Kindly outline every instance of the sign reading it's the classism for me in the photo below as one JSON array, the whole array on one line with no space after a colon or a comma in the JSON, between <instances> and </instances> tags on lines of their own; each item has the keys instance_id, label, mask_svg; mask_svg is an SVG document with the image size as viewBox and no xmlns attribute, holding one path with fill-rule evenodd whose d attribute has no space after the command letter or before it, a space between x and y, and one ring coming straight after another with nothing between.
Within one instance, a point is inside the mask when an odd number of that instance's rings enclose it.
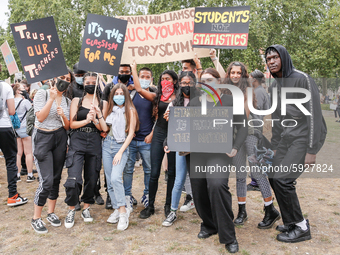
<instances>
[{"instance_id":1,"label":"sign reading it's the classism for me","mask_svg":"<svg viewBox=\"0 0 340 255\"><path fill-rule=\"evenodd\" d=\"M32 83L67 74L68 72L61 47L53 17L48 17L46 18L18 23L10 25L25 75L28 83Z\"/></svg>"}]
</instances>

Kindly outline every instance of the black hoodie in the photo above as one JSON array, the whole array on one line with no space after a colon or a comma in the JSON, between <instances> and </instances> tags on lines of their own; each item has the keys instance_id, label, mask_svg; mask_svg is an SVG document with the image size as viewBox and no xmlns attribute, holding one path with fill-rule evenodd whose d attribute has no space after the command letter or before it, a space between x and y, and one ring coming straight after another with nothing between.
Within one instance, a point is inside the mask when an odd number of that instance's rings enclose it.
<instances>
[{"instance_id":1,"label":"black hoodie","mask_svg":"<svg viewBox=\"0 0 340 255\"><path fill-rule=\"evenodd\" d=\"M281 122L275 121L272 131L272 142L273 148L275 151L282 137L292 141L301 138L305 138L307 146L307 153L312 154L316 154L321 148L326 138L327 128L322 113L320 102L319 90L314 80L308 75L294 68L291 58L287 50L281 45L273 45L268 48L275 48L280 55L281 61L282 78L278 78L275 74L271 73L276 80L272 83L272 87L278 87L278 107L272 115L272 119L280 119ZM288 104L286 110L286 116L281 116L281 87L303 88L308 90L311 94L311 99L303 105L311 114L310 116L306 116L294 105ZM294 127L284 127L280 124L283 119L294 119L298 124ZM305 95L298 93L287 93L286 99L295 99L304 98ZM284 121L284 126L295 126L295 121Z\"/></svg>"}]
</instances>

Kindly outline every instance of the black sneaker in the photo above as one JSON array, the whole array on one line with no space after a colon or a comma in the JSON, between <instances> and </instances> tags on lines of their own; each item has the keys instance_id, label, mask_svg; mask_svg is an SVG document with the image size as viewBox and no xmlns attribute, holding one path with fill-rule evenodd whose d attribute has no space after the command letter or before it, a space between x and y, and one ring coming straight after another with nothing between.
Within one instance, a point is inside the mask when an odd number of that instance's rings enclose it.
<instances>
[{"instance_id":1,"label":"black sneaker","mask_svg":"<svg viewBox=\"0 0 340 255\"><path fill-rule=\"evenodd\" d=\"M20 176L17 176L16 181L18 182L22 181L21 180Z\"/></svg>"},{"instance_id":2,"label":"black sneaker","mask_svg":"<svg viewBox=\"0 0 340 255\"><path fill-rule=\"evenodd\" d=\"M27 182L29 183L34 181L35 180L37 179L33 176L27 176Z\"/></svg>"},{"instance_id":3,"label":"black sneaker","mask_svg":"<svg viewBox=\"0 0 340 255\"><path fill-rule=\"evenodd\" d=\"M46 224L40 219L42 218L39 218L35 220L33 218L31 221L31 225L36 232L40 234L44 234L48 232L48 231L44 225Z\"/></svg>"},{"instance_id":4,"label":"black sneaker","mask_svg":"<svg viewBox=\"0 0 340 255\"><path fill-rule=\"evenodd\" d=\"M260 190L259 186L256 186L249 183L247 186L247 191L260 191Z\"/></svg>"},{"instance_id":5,"label":"black sneaker","mask_svg":"<svg viewBox=\"0 0 340 255\"><path fill-rule=\"evenodd\" d=\"M52 226L56 227L61 226L61 222L58 217L55 213L51 213L47 215L47 221L49 221L50 222Z\"/></svg>"},{"instance_id":6,"label":"black sneaker","mask_svg":"<svg viewBox=\"0 0 340 255\"><path fill-rule=\"evenodd\" d=\"M80 211L81 209L80 202L78 202L75 206L75 211Z\"/></svg>"},{"instance_id":7,"label":"black sneaker","mask_svg":"<svg viewBox=\"0 0 340 255\"><path fill-rule=\"evenodd\" d=\"M110 196L108 194L107 196L105 208L108 209L113 209L111 202Z\"/></svg>"},{"instance_id":8,"label":"black sneaker","mask_svg":"<svg viewBox=\"0 0 340 255\"><path fill-rule=\"evenodd\" d=\"M22 167L20 174L20 175L24 176L22 175L27 175L28 173L27 169L23 168Z\"/></svg>"},{"instance_id":9,"label":"black sneaker","mask_svg":"<svg viewBox=\"0 0 340 255\"><path fill-rule=\"evenodd\" d=\"M137 200L131 195L131 198L130 198L134 206L138 205L137 204Z\"/></svg>"},{"instance_id":10,"label":"black sneaker","mask_svg":"<svg viewBox=\"0 0 340 255\"><path fill-rule=\"evenodd\" d=\"M93 217L92 219L89 209L90 209L89 207L85 209L82 211L81 217L84 219L84 222L93 222Z\"/></svg>"},{"instance_id":11,"label":"black sneaker","mask_svg":"<svg viewBox=\"0 0 340 255\"><path fill-rule=\"evenodd\" d=\"M104 205L104 201L102 197L101 196L100 194L99 196L95 196L95 200L96 204L100 205Z\"/></svg>"},{"instance_id":12,"label":"black sneaker","mask_svg":"<svg viewBox=\"0 0 340 255\"><path fill-rule=\"evenodd\" d=\"M177 217L176 213L175 211L171 211L166 219L166 220L163 221L162 226L168 227L170 226L176 221Z\"/></svg>"}]
</instances>

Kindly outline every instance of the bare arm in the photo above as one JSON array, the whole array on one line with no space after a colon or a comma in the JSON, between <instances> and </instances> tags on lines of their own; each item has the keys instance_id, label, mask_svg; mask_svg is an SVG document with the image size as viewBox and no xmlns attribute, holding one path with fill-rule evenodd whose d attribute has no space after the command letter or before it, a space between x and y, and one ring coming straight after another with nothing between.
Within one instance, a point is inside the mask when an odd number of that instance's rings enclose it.
<instances>
[{"instance_id":1,"label":"bare arm","mask_svg":"<svg viewBox=\"0 0 340 255\"><path fill-rule=\"evenodd\" d=\"M10 98L12 99L7 99L6 101L8 109L9 116L10 115L14 115L15 113L15 103L14 98Z\"/></svg>"},{"instance_id":2,"label":"bare arm","mask_svg":"<svg viewBox=\"0 0 340 255\"><path fill-rule=\"evenodd\" d=\"M134 59L132 66L131 64L132 72L132 74L135 88L137 92L141 94L144 98L150 101L153 101L156 96L156 93L152 92L146 90L141 88L139 81L137 70L137 65Z\"/></svg>"},{"instance_id":3,"label":"bare arm","mask_svg":"<svg viewBox=\"0 0 340 255\"><path fill-rule=\"evenodd\" d=\"M226 73L225 72L216 55L216 51L215 49L211 49L210 52L210 57L213 62L216 69L219 73L221 77L221 78L225 78L226 77Z\"/></svg>"}]
</instances>

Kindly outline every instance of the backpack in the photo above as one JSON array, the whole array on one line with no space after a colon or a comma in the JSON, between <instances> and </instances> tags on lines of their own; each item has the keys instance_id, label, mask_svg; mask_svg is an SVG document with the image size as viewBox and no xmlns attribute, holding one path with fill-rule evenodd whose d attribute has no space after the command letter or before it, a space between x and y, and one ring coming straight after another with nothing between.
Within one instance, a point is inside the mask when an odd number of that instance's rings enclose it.
<instances>
[{"instance_id":1,"label":"backpack","mask_svg":"<svg viewBox=\"0 0 340 255\"><path fill-rule=\"evenodd\" d=\"M17 112L15 112L15 114L10 116L10 118L12 122L13 128L15 129L19 129L21 124L21 122L17 114ZM22 99L18 104L16 108L15 107L15 111L17 110L21 103L24 99ZM24 118L27 112L26 112L22 119Z\"/></svg>"},{"instance_id":2,"label":"backpack","mask_svg":"<svg viewBox=\"0 0 340 255\"><path fill-rule=\"evenodd\" d=\"M30 136L32 136L33 131L34 127L35 119L34 106L32 106L26 113L26 134ZM47 91L45 91L46 95L46 102L47 100L48 95Z\"/></svg>"}]
</instances>

